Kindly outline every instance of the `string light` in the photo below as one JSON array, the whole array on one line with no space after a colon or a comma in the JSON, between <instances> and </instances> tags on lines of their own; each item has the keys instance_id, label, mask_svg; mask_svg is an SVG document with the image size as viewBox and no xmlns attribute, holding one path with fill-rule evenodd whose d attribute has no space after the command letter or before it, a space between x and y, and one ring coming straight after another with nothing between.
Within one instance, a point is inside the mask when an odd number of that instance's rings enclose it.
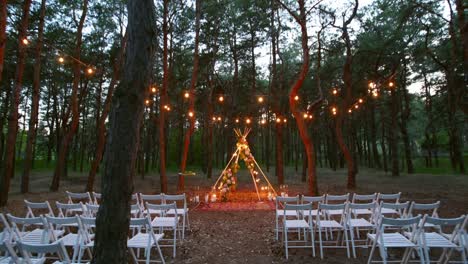
<instances>
[{"instance_id":1,"label":"string light","mask_svg":"<svg viewBox=\"0 0 468 264\"><path fill-rule=\"evenodd\" d=\"M94 73L94 69L92 67L88 67L86 71L89 75L92 75Z\"/></svg>"},{"instance_id":2,"label":"string light","mask_svg":"<svg viewBox=\"0 0 468 264\"><path fill-rule=\"evenodd\" d=\"M251 123L251 119L249 118L246 119L246 124L250 124Z\"/></svg>"},{"instance_id":3,"label":"string light","mask_svg":"<svg viewBox=\"0 0 468 264\"><path fill-rule=\"evenodd\" d=\"M390 89L391 88L394 87L394 82L390 81L389 84Z\"/></svg>"},{"instance_id":4,"label":"string light","mask_svg":"<svg viewBox=\"0 0 468 264\"><path fill-rule=\"evenodd\" d=\"M363 103L363 99L361 97L360 99L359 97L358 102L362 104Z\"/></svg>"},{"instance_id":5,"label":"string light","mask_svg":"<svg viewBox=\"0 0 468 264\"><path fill-rule=\"evenodd\" d=\"M373 91L372 94L373 97L376 98L379 96L378 92L377 91Z\"/></svg>"},{"instance_id":6,"label":"string light","mask_svg":"<svg viewBox=\"0 0 468 264\"><path fill-rule=\"evenodd\" d=\"M189 111L188 114L188 116L192 118L193 116L194 118L194 112L193 111Z\"/></svg>"},{"instance_id":7,"label":"string light","mask_svg":"<svg viewBox=\"0 0 468 264\"><path fill-rule=\"evenodd\" d=\"M265 125L266 124L266 120L262 119L261 122L262 125Z\"/></svg>"},{"instance_id":8,"label":"string light","mask_svg":"<svg viewBox=\"0 0 468 264\"><path fill-rule=\"evenodd\" d=\"M311 119L313 119L313 115L311 114L309 114L308 118Z\"/></svg>"},{"instance_id":9,"label":"string light","mask_svg":"<svg viewBox=\"0 0 468 264\"><path fill-rule=\"evenodd\" d=\"M283 120L284 123L287 123L287 119L285 117Z\"/></svg>"},{"instance_id":10,"label":"string light","mask_svg":"<svg viewBox=\"0 0 468 264\"><path fill-rule=\"evenodd\" d=\"M359 107L359 105L357 104L354 106L357 110Z\"/></svg>"},{"instance_id":11,"label":"string light","mask_svg":"<svg viewBox=\"0 0 468 264\"><path fill-rule=\"evenodd\" d=\"M305 112L303 116L305 120L306 119L308 118L308 114L306 113Z\"/></svg>"},{"instance_id":12,"label":"string light","mask_svg":"<svg viewBox=\"0 0 468 264\"><path fill-rule=\"evenodd\" d=\"M152 93L156 93L157 92L157 88L153 86L152 88L151 86L151 91Z\"/></svg>"},{"instance_id":13,"label":"string light","mask_svg":"<svg viewBox=\"0 0 468 264\"><path fill-rule=\"evenodd\" d=\"M214 121L216 121L216 116L213 116L212 119Z\"/></svg>"},{"instance_id":14,"label":"string light","mask_svg":"<svg viewBox=\"0 0 468 264\"><path fill-rule=\"evenodd\" d=\"M259 96L261 97L258 97L257 101L259 102L257 103L263 103L264 101L264 100L263 96Z\"/></svg>"},{"instance_id":15,"label":"string light","mask_svg":"<svg viewBox=\"0 0 468 264\"><path fill-rule=\"evenodd\" d=\"M170 111L171 109L169 105L164 105L163 107L166 111Z\"/></svg>"},{"instance_id":16,"label":"string light","mask_svg":"<svg viewBox=\"0 0 468 264\"><path fill-rule=\"evenodd\" d=\"M23 38L21 42L22 42L23 45L29 45L29 40L27 38Z\"/></svg>"},{"instance_id":17,"label":"string light","mask_svg":"<svg viewBox=\"0 0 468 264\"><path fill-rule=\"evenodd\" d=\"M332 107L331 111L332 109L332 114L335 115L337 114L337 108L336 107Z\"/></svg>"},{"instance_id":18,"label":"string light","mask_svg":"<svg viewBox=\"0 0 468 264\"><path fill-rule=\"evenodd\" d=\"M239 123L239 119L237 117L235 120L236 123Z\"/></svg>"},{"instance_id":19,"label":"string light","mask_svg":"<svg viewBox=\"0 0 468 264\"><path fill-rule=\"evenodd\" d=\"M224 96L222 95L221 94L218 98L219 103L220 102L223 102L224 100Z\"/></svg>"},{"instance_id":20,"label":"string light","mask_svg":"<svg viewBox=\"0 0 468 264\"><path fill-rule=\"evenodd\" d=\"M299 96L297 94L294 98L295 101L298 101L299 100Z\"/></svg>"},{"instance_id":21,"label":"string light","mask_svg":"<svg viewBox=\"0 0 468 264\"><path fill-rule=\"evenodd\" d=\"M372 89L376 87L376 84L375 83L371 81L370 83L369 81L369 86L368 84L369 88L373 88Z\"/></svg>"},{"instance_id":22,"label":"string light","mask_svg":"<svg viewBox=\"0 0 468 264\"><path fill-rule=\"evenodd\" d=\"M58 60L59 63L63 64L65 61L64 57L60 56L59 56L57 60Z\"/></svg>"},{"instance_id":23,"label":"string light","mask_svg":"<svg viewBox=\"0 0 468 264\"><path fill-rule=\"evenodd\" d=\"M147 104L148 106L151 102L151 100L147 99L145 101L146 106Z\"/></svg>"},{"instance_id":24,"label":"string light","mask_svg":"<svg viewBox=\"0 0 468 264\"><path fill-rule=\"evenodd\" d=\"M185 92L184 94L184 98L188 99L190 97L190 93L189 92Z\"/></svg>"},{"instance_id":25,"label":"string light","mask_svg":"<svg viewBox=\"0 0 468 264\"><path fill-rule=\"evenodd\" d=\"M352 113L352 109L349 109L348 112L349 113L351 114Z\"/></svg>"},{"instance_id":26,"label":"string light","mask_svg":"<svg viewBox=\"0 0 468 264\"><path fill-rule=\"evenodd\" d=\"M335 87L332 91L333 96L334 95L337 95L338 93L338 91Z\"/></svg>"},{"instance_id":27,"label":"string light","mask_svg":"<svg viewBox=\"0 0 468 264\"><path fill-rule=\"evenodd\" d=\"M281 119L280 118L276 118L276 122L279 123L281 122Z\"/></svg>"}]
</instances>

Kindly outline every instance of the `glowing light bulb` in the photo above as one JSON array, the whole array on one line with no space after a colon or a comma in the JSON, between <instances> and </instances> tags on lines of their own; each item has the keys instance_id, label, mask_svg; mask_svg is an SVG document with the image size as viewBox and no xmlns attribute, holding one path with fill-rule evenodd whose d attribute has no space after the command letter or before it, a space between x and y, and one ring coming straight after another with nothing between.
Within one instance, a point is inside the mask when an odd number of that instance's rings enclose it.
<instances>
[{"instance_id":1,"label":"glowing light bulb","mask_svg":"<svg viewBox=\"0 0 468 264\"><path fill-rule=\"evenodd\" d=\"M276 122L279 123L281 122L281 119L280 118L276 118Z\"/></svg>"},{"instance_id":2,"label":"glowing light bulb","mask_svg":"<svg viewBox=\"0 0 468 264\"><path fill-rule=\"evenodd\" d=\"M394 87L394 82L390 81L389 83L389 87Z\"/></svg>"},{"instance_id":3,"label":"glowing light bulb","mask_svg":"<svg viewBox=\"0 0 468 264\"><path fill-rule=\"evenodd\" d=\"M145 102L146 105L148 105L152 102L148 99L146 99Z\"/></svg>"},{"instance_id":4,"label":"glowing light bulb","mask_svg":"<svg viewBox=\"0 0 468 264\"><path fill-rule=\"evenodd\" d=\"M358 101L359 103L363 103L363 99L361 98L359 98Z\"/></svg>"},{"instance_id":5,"label":"glowing light bulb","mask_svg":"<svg viewBox=\"0 0 468 264\"><path fill-rule=\"evenodd\" d=\"M59 58L58 56L58 62L60 63L64 63L65 61L64 57L60 56Z\"/></svg>"},{"instance_id":6,"label":"glowing light bulb","mask_svg":"<svg viewBox=\"0 0 468 264\"><path fill-rule=\"evenodd\" d=\"M371 83L370 81L368 85L369 87L370 88L374 88L375 87L375 83L371 81Z\"/></svg>"},{"instance_id":7,"label":"glowing light bulb","mask_svg":"<svg viewBox=\"0 0 468 264\"><path fill-rule=\"evenodd\" d=\"M305 112L303 116L305 120L306 119L308 118L308 114L306 113Z\"/></svg>"},{"instance_id":8,"label":"glowing light bulb","mask_svg":"<svg viewBox=\"0 0 468 264\"><path fill-rule=\"evenodd\" d=\"M263 103L264 101L264 99L261 95L260 98L259 96L257 100L258 102L259 103Z\"/></svg>"},{"instance_id":9,"label":"glowing light bulb","mask_svg":"<svg viewBox=\"0 0 468 264\"><path fill-rule=\"evenodd\" d=\"M251 119L249 118L247 118L246 121L247 124L250 124L251 123Z\"/></svg>"},{"instance_id":10,"label":"glowing light bulb","mask_svg":"<svg viewBox=\"0 0 468 264\"><path fill-rule=\"evenodd\" d=\"M157 88L153 86L151 89L152 94L153 93L156 93L157 92Z\"/></svg>"},{"instance_id":11,"label":"glowing light bulb","mask_svg":"<svg viewBox=\"0 0 468 264\"><path fill-rule=\"evenodd\" d=\"M236 123L239 123L239 119L237 117L235 120Z\"/></svg>"},{"instance_id":12,"label":"glowing light bulb","mask_svg":"<svg viewBox=\"0 0 468 264\"><path fill-rule=\"evenodd\" d=\"M308 117L309 119L313 119L313 115L311 113Z\"/></svg>"},{"instance_id":13,"label":"glowing light bulb","mask_svg":"<svg viewBox=\"0 0 468 264\"><path fill-rule=\"evenodd\" d=\"M29 45L29 40L27 38L23 38L21 42L22 42L23 45Z\"/></svg>"},{"instance_id":14,"label":"glowing light bulb","mask_svg":"<svg viewBox=\"0 0 468 264\"><path fill-rule=\"evenodd\" d=\"M190 96L189 92L185 92L184 94L184 98L189 98Z\"/></svg>"},{"instance_id":15,"label":"glowing light bulb","mask_svg":"<svg viewBox=\"0 0 468 264\"><path fill-rule=\"evenodd\" d=\"M372 96L375 98L377 98L379 95L377 91L373 91L375 92L372 92Z\"/></svg>"},{"instance_id":16,"label":"glowing light bulb","mask_svg":"<svg viewBox=\"0 0 468 264\"><path fill-rule=\"evenodd\" d=\"M220 121L223 119L221 117L217 117L217 120Z\"/></svg>"},{"instance_id":17,"label":"glowing light bulb","mask_svg":"<svg viewBox=\"0 0 468 264\"><path fill-rule=\"evenodd\" d=\"M349 108L348 113L352 113L352 109L350 109Z\"/></svg>"},{"instance_id":18,"label":"glowing light bulb","mask_svg":"<svg viewBox=\"0 0 468 264\"><path fill-rule=\"evenodd\" d=\"M261 122L262 125L266 124L266 120L262 119Z\"/></svg>"},{"instance_id":19,"label":"glowing light bulb","mask_svg":"<svg viewBox=\"0 0 468 264\"><path fill-rule=\"evenodd\" d=\"M359 108L359 105L355 104L357 105L353 106L357 109Z\"/></svg>"},{"instance_id":20,"label":"glowing light bulb","mask_svg":"<svg viewBox=\"0 0 468 264\"><path fill-rule=\"evenodd\" d=\"M189 118L190 117L194 117L194 112L190 111L188 113Z\"/></svg>"},{"instance_id":21,"label":"glowing light bulb","mask_svg":"<svg viewBox=\"0 0 468 264\"><path fill-rule=\"evenodd\" d=\"M283 122L286 123L287 121L286 117L285 119L284 117Z\"/></svg>"},{"instance_id":22,"label":"glowing light bulb","mask_svg":"<svg viewBox=\"0 0 468 264\"><path fill-rule=\"evenodd\" d=\"M222 95L218 97L218 101L220 102L223 102L224 100L224 95L223 97Z\"/></svg>"},{"instance_id":23,"label":"glowing light bulb","mask_svg":"<svg viewBox=\"0 0 468 264\"><path fill-rule=\"evenodd\" d=\"M216 121L216 117L215 116L211 118L213 119L211 120Z\"/></svg>"},{"instance_id":24,"label":"glowing light bulb","mask_svg":"<svg viewBox=\"0 0 468 264\"><path fill-rule=\"evenodd\" d=\"M87 73L90 74L90 75L94 73L94 69L90 67L87 68Z\"/></svg>"},{"instance_id":25,"label":"glowing light bulb","mask_svg":"<svg viewBox=\"0 0 468 264\"><path fill-rule=\"evenodd\" d=\"M338 93L338 91L335 87L332 91L333 96L334 95L337 95Z\"/></svg>"},{"instance_id":26,"label":"glowing light bulb","mask_svg":"<svg viewBox=\"0 0 468 264\"><path fill-rule=\"evenodd\" d=\"M299 100L299 96L297 94L294 98L295 101L298 101Z\"/></svg>"}]
</instances>

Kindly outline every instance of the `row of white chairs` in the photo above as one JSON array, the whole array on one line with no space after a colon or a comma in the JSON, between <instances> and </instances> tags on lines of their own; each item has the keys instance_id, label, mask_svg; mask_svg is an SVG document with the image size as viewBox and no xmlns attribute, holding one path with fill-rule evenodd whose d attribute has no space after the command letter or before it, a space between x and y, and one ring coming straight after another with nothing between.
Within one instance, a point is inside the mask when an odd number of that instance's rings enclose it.
<instances>
[{"instance_id":1,"label":"row of white chairs","mask_svg":"<svg viewBox=\"0 0 468 264\"><path fill-rule=\"evenodd\" d=\"M375 237L376 232L382 227L386 227L389 218L384 217L384 211L391 210L398 212L397 216L399 220L414 219L412 212L430 210L429 215L426 214L426 218L417 223L422 229L433 228L440 233L442 232L441 224L435 225L436 219L438 219L447 225L455 223L455 234L451 237L459 242L455 247L462 255L462 259L466 262L467 238L465 229L466 225L466 220L464 217L455 219L439 219L437 213L437 209L440 203L438 202L432 204L402 203L387 203L381 202L380 205L374 202L362 204L347 202L339 204L326 204L318 201L317 209L313 209L313 202L294 203L294 197L278 197L279 201L285 203L283 207L283 230L286 258L288 258L288 249L294 247L303 247L312 248L312 253L315 257L315 239L314 234L318 231L320 254L323 259L323 249L328 247L337 248L346 248L348 257L350 257L350 246L352 249L353 256L356 257L356 248L359 247L369 248L372 241L376 241L379 247L386 248L386 245L380 245L380 239ZM298 240L290 241L288 236L291 231L298 233ZM359 234L364 231L367 232L367 239L359 240ZM337 239L333 241L333 232L339 233ZM386 254L381 254L384 262L386 262ZM401 240L401 236L394 234L393 237ZM428 252L426 249L424 257L429 258ZM427 247L432 247L436 245L428 243ZM357 242L363 242L365 243L357 246ZM404 211L406 208L410 208L408 212ZM405 234L410 238L412 237L406 232ZM381 219L386 219L383 224ZM391 241L389 247L393 247ZM430 234L431 238L436 235ZM310 235L311 241L307 240ZM390 227L395 228L396 224ZM300 237L303 232L303 238ZM297 246L296 243L302 243ZM291 245L291 242L296 244Z\"/></svg>"},{"instance_id":2,"label":"row of white chairs","mask_svg":"<svg viewBox=\"0 0 468 264\"><path fill-rule=\"evenodd\" d=\"M290 211L286 211L283 215L284 202L300 204L303 203L311 203L315 206L312 210L312 216L317 213L317 203L327 204L346 203L346 202L357 203L370 203L375 202L378 204L381 202L387 202L400 203L401 192L393 194L387 194L377 193L365 195L359 194L352 194L348 193L343 195L335 195L327 194L320 196L309 196L299 195L291 197L286 197L278 196L275 200L275 236L277 241L279 238L279 234L282 229L280 225L281 221L281 218L286 217L291 215L294 216L296 212ZM398 214L403 212L388 208L384 208L382 211L383 214ZM344 210L330 210L326 213L329 215L341 215ZM369 210L360 209L356 209L355 214L370 214Z\"/></svg>"},{"instance_id":3,"label":"row of white chairs","mask_svg":"<svg viewBox=\"0 0 468 264\"><path fill-rule=\"evenodd\" d=\"M146 208L146 203L155 204L164 204L176 202L178 206L177 210L170 210L164 213L167 215L174 215L176 214L182 218L182 239L185 239L185 230L190 229L189 212L185 193L183 194L171 195L162 193L160 194L150 194L136 193L131 196L133 205L131 211L132 215L136 215L143 212L145 214L149 212L152 215L163 213L160 211ZM92 192L92 196L90 192L78 193L66 191L69 205L70 204L81 202L85 204L91 205L93 204L98 206L101 201L102 197L101 193Z\"/></svg>"},{"instance_id":4,"label":"row of white chairs","mask_svg":"<svg viewBox=\"0 0 468 264\"><path fill-rule=\"evenodd\" d=\"M42 263L46 259L44 254L32 255L25 251L24 245L28 248L38 248L42 247L47 248L52 244L60 242L63 247L72 249L73 254L70 262L68 257L60 256L64 263L82 263L82 258L86 250L90 259L92 256L90 249L94 246L94 236L96 225L95 218L81 215L68 217L61 217L43 216L24 218L0 214L0 221L4 227L3 231L0 234L0 251L5 251L6 255L0 258L0 263L29 263L25 259L32 259L30 263ZM130 223L130 227L132 236L128 239L127 245L131 255L135 262L139 261L140 249L144 249L145 262L150 263L151 249L156 249L162 262L164 263L164 258L161 252L161 247L173 247L173 258L176 254L176 231L177 221L173 220L174 234L172 239L172 244L163 244L164 233L158 223L160 217L156 217L153 221L149 216L138 218L131 218ZM153 209L166 210L176 208L175 203L163 205L153 205ZM16 245L18 254L12 250ZM24 256L20 259L18 255ZM134 250L138 250L135 254Z\"/></svg>"}]
</instances>

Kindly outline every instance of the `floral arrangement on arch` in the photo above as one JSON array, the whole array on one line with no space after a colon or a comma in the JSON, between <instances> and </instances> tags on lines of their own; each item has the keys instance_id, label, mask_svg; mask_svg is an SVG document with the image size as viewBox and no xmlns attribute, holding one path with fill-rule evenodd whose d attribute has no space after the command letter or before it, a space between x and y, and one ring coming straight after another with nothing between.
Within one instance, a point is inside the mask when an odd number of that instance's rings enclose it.
<instances>
[{"instance_id":1,"label":"floral arrangement on arch","mask_svg":"<svg viewBox=\"0 0 468 264\"><path fill-rule=\"evenodd\" d=\"M237 183L237 179L236 175L240 167L238 163L239 159L244 161L249 171L254 178L256 182L259 182L258 173L255 169L255 162L254 157L251 152L246 139L245 136L238 136L237 149L234 154L235 158L234 162L231 163L230 167L224 170L217 189L221 191L221 197L222 201L227 201L227 197L229 192L236 190Z\"/></svg>"}]
</instances>

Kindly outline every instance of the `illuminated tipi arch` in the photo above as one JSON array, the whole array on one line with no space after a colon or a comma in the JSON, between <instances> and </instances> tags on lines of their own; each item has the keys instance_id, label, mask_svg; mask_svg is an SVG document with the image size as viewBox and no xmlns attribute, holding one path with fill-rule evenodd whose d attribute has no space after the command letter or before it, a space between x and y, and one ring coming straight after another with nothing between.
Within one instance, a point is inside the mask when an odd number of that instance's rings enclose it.
<instances>
[{"instance_id":1,"label":"illuminated tipi arch","mask_svg":"<svg viewBox=\"0 0 468 264\"><path fill-rule=\"evenodd\" d=\"M234 129L238 140L236 145L236 149L228 163L211 189L215 192L220 192L223 200L227 200L227 194L235 189L237 185L237 179L236 175L239 168L239 160L243 160L250 173L254 184L258 199L260 200L260 195L258 185L262 178L267 182L267 191L274 197L276 196L276 192L267 177L259 166L250 150L247 140L247 137L251 130L249 127L242 132L240 129Z\"/></svg>"}]
</instances>

